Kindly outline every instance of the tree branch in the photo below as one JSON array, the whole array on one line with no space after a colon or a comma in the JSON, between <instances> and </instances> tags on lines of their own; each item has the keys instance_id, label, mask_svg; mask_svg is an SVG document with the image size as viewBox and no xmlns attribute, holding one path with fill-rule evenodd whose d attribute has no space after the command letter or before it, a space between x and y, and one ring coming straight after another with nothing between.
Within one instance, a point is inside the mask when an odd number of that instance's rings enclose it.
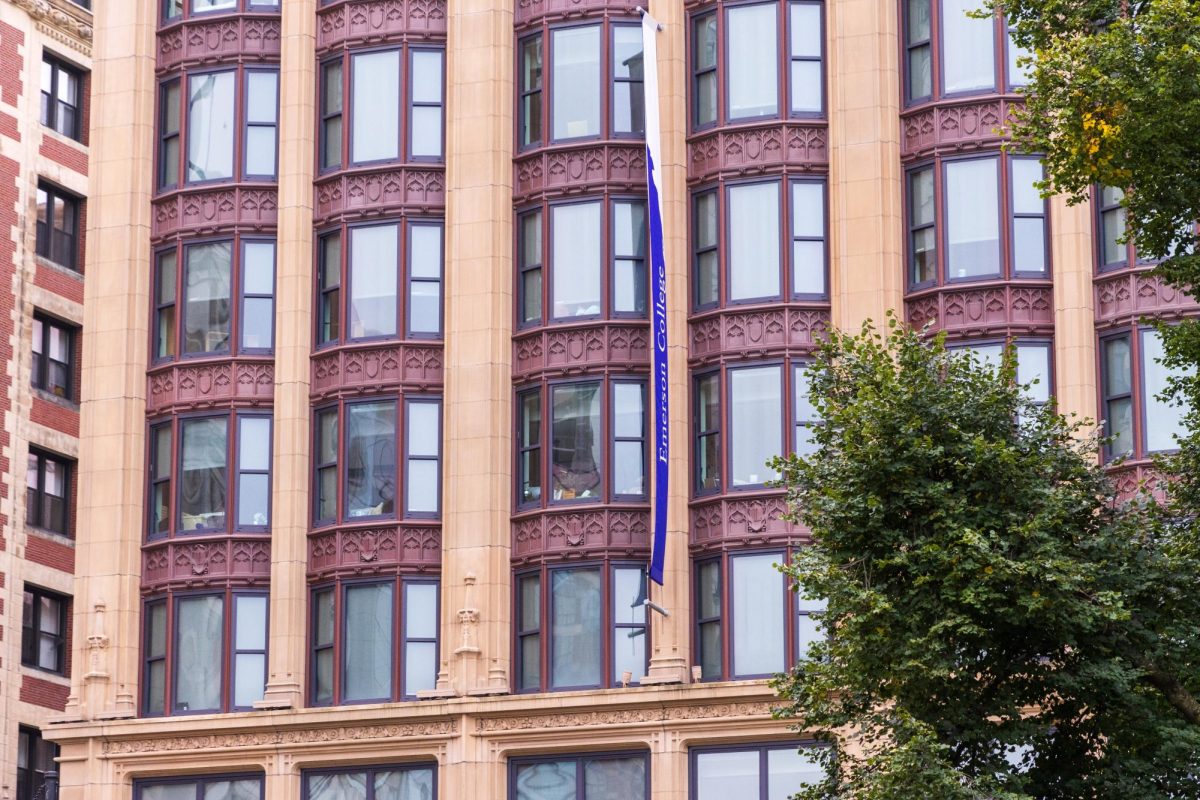
<instances>
[{"instance_id":1,"label":"tree branch","mask_svg":"<svg viewBox=\"0 0 1200 800\"><path fill-rule=\"evenodd\" d=\"M1145 670L1145 680L1160 691L1171 706L1175 708L1190 724L1200 726L1200 702L1184 686L1175 675L1160 669L1146 658L1138 658L1138 665Z\"/></svg>"}]
</instances>

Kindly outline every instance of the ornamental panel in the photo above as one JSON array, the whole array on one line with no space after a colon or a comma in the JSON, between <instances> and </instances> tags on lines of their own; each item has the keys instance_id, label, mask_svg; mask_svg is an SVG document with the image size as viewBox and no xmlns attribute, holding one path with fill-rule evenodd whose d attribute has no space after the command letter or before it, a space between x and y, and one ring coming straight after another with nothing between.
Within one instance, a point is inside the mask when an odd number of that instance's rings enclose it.
<instances>
[{"instance_id":1,"label":"ornamental panel","mask_svg":"<svg viewBox=\"0 0 1200 800\"><path fill-rule=\"evenodd\" d=\"M441 388L444 377L444 361L441 346L403 343L364 346L352 346L322 351L312 357L311 392L314 397L391 390L401 387L422 391Z\"/></svg>"},{"instance_id":2,"label":"ornamental panel","mask_svg":"<svg viewBox=\"0 0 1200 800\"><path fill-rule=\"evenodd\" d=\"M441 530L439 521L424 522L411 521L358 525L344 525L308 534L308 572L310 577L320 579L368 574L372 575L436 569L441 561Z\"/></svg>"},{"instance_id":3,"label":"ornamental panel","mask_svg":"<svg viewBox=\"0 0 1200 800\"><path fill-rule=\"evenodd\" d=\"M318 12L317 47L319 51L358 45L372 45L399 39L444 39L447 31L446 0L373 0L369 2L345 2L322 9Z\"/></svg>"},{"instance_id":4,"label":"ornamental panel","mask_svg":"<svg viewBox=\"0 0 1200 800\"><path fill-rule=\"evenodd\" d=\"M1094 281L1096 322L1099 327L1126 324L1143 315L1169 319L1195 313L1200 306L1191 296L1168 284L1161 278L1145 270L1102 277Z\"/></svg>"},{"instance_id":5,"label":"ornamental panel","mask_svg":"<svg viewBox=\"0 0 1200 800\"><path fill-rule=\"evenodd\" d=\"M904 160L913 160L939 154L950 154L997 146L1006 140L1004 130L1010 127L1013 110L1022 105L1019 100L997 98L993 100L957 102L944 102L933 107L928 106L903 114L901 118L901 155Z\"/></svg>"},{"instance_id":6,"label":"ornamental panel","mask_svg":"<svg viewBox=\"0 0 1200 800\"><path fill-rule=\"evenodd\" d=\"M606 11L615 17L623 12L634 15L639 4L636 0L517 0L514 18L514 26L520 29L542 21L554 22L590 16L595 17Z\"/></svg>"},{"instance_id":7,"label":"ornamental panel","mask_svg":"<svg viewBox=\"0 0 1200 800\"><path fill-rule=\"evenodd\" d=\"M735 359L779 355L792 351L805 351L815 349L823 338L831 323L829 307L777 306L767 308L761 307L745 310L734 308L710 312L692 319L689 324L689 357L693 365L705 363L725 358Z\"/></svg>"},{"instance_id":8,"label":"ornamental panel","mask_svg":"<svg viewBox=\"0 0 1200 800\"><path fill-rule=\"evenodd\" d=\"M692 502L690 510L690 545L693 551L757 546L808 540L807 529L782 519L786 509L786 498L782 492L772 492L699 499Z\"/></svg>"},{"instance_id":9,"label":"ornamental panel","mask_svg":"<svg viewBox=\"0 0 1200 800\"><path fill-rule=\"evenodd\" d=\"M231 234L236 230L245 233L273 229L277 221L277 192L273 189L263 189L240 186L214 189L192 189L174 193L154 202L153 237L157 240L180 234L197 235Z\"/></svg>"},{"instance_id":10,"label":"ornamental panel","mask_svg":"<svg viewBox=\"0 0 1200 800\"><path fill-rule=\"evenodd\" d=\"M142 558L143 562L141 586L145 590L157 591L167 588L201 588L211 586L260 584L270 579L271 560L269 535L251 537L237 536L219 537L180 537L151 543L143 546Z\"/></svg>"},{"instance_id":11,"label":"ornamental panel","mask_svg":"<svg viewBox=\"0 0 1200 800\"><path fill-rule=\"evenodd\" d=\"M168 412L178 412L222 406L270 406L273 400L274 378L274 366L270 360L230 359L197 363L172 363L151 369L147 377L147 414L152 415Z\"/></svg>"},{"instance_id":12,"label":"ornamental panel","mask_svg":"<svg viewBox=\"0 0 1200 800\"><path fill-rule=\"evenodd\" d=\"M215 19L203 18L185 21L159 34L157 46L157 67L160 72L190 66L206 65L223 62L279 61L281 49L281 21L277 15L268 17L252 16L232 16Z\"/></svg>"},{"instance_id":13,"label":"ornamental panel","mask_svg":"<svg viewBox=\"0 0 1200 800\"><path fill-rule=\"evenodd\" d=\"M791 172L828 171L828 133L824 124L785 122L761 126L718 130L692 139L688 146L688 180L693 183L714 180L718 178L786 169Z\"/></svg>"},{"instance_id":14,"label":"ornamental panel","mask_svg":"<svg viewBox=\"0 0 1200 800\"><path fill-rule=\"evenodd\" d=\"M965 288L954 286L938 287L906 299L906 316L909 324L919 329L930 323L937 330L945 330L952 338L988 335L1011 335L1048 333L1054 324L1053 290L1049 284L1036 285L1001 283Z\"/></svg>"},{"instance_id":15,"label":"ornamental panel","mask_svg":"<svg viewBox=\"0 0 1200 800\"><path fill-rule=\"evenodd\" d=\"M514 159L514 199L518 204L539 199L598 192L607 189L614 192L644 193L646 182L645 148L641 145L623 144L596 144L592 143L539 151Z\"/></svg>"},{"instance_id":16,"label":"ornamental panel","mask_svg":"<svg viewBox=\"0 0 1200 800\"><path fill-rule=\"evenodd\" d=\"M513 379L518 382L528 380L550 373L557 375L572 375L608 366L645 367L649 364L649 328L646 322L621 323L617 322L597 322L592 325L581 327L551 327L516 336L513 342Z\"/></svg>"},{"instance_id":17,"label":"ornamental panel","mask_svg":"<svg viewBox=\"0 0 1200 800\"><path fill-rule=\"evenodd\" d=\"M643 557L650 545L649 526L649 512L643 508L622 508L610 507L581 510L553 509L535 511L514 520L512 524L512 560L516 564L545 560L564 560L587 557L603 554Z\"/></svg>"},{"instance_id":18,"label":"ornamental panel","mask_svg":"<svg viewBox=\"0 0 1200 800\"><path fill-rule=\"evenodd\" d=\"M315 187L315 221L319 225L337 221L353 221L359 219L397 214L438 215L444 214L445 196L445 178L441 167L410 167L340 174L320 180Z\"/></svg>"}]
</instances>

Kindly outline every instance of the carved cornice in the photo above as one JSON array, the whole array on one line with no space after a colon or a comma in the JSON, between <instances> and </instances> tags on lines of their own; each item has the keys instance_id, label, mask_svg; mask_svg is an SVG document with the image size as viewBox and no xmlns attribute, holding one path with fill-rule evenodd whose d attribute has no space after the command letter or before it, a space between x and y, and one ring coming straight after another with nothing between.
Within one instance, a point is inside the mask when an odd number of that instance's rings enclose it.
<instances>
[{"instance_id":1,"label":"carved cornice","mask_svg":"<svg viewBox=\"0 0 1200 800\"><path fill-rule=\"evenodd\" d=\"M92 16L90 12L71 3L52 0L9 0L13 5L27 12L35 22L44 27L44 31L55 38L79 49L90 57L91 53L90 44L93 38Z\"/></svg>"},{"instance_id":2,"label":"carved cornice","mask_svg":"<svg viewBox=\"0 0 1200 800\"><path fill-rule=\"evenodd\" d=\"M953 285L934 288L906 298L905 305L907 322L913 327L920 328L932 321L935 330L946 330L950 338L990 336L1052 335L1054 322L1053 288L1049 283L1016 284L1000 282L991 284L967 286Z\"/></svg>"},{"instance_id":3,"label":"carved cornice","mask_svg":"<svg viewBox=\"0 0 1200 800\"><path fill-rule=\"evenodd\" d=\"M416 215L444 215L445 197L445 177L442 165L421 166L409 165L381 170L371 170L337 174L323 178L315 184L315 198L314 219L318 226L340 221L353 221L366 218L399 214Z\"/></svg>"},{"instance_id":4,"label":"carved cornice","mask_svg":"<svg viewBox=\"0 0 1200 800\"><path fill-rule=\"evenodd\" d=\"M1008 138L1002 129L1010 128L1013 109L1023 104L1017 97L991 97L982 99L946 101L925 105L901 114L901 160L908 161L938 155L947 155L986 148L995 149Z\"/></svg>"},{"instance_id":5,"label":"carved cornice","mask_svg":"<svg viewBox=\"0 0 1200 800\"><path fill-rule=\"evenodd\" d=\"M688 182L693 183L764 173L780 173L828 172L828 133L825 123L787 121L749 127L725 128L692 137L688 145Z\"/></svg>"},{"instance_id":6,"label":"carved cornice","mask_svg":"<svg viewBox=\"0 0 1200 800\"><path fill-rule=\"evenodd\" d=\"M1109 479L1113 482L1119 500L1126 501L1132 500L1138 493L1140 488L1148 489L1151 495L1159 502L1164 502L1166 498L1164 490L1160 485L1166 478L1162 472L1155 468L1153 461L1148 460L1128 461L1116 467L1108 468Z\"/></svg>"},{"instance_id":7,"label":"carved cornice","mask_svg":"<svg viewBox=\"0 0 1200 800\"><path fill-rule=\"evenodd\" d=\"M604 192L625 192L644 195L646 183L645 145L641 143L615 143L590 142L566 146L555 146L520 155L514 159L514 179L513 190L514 202L521 204L543 199Z\"/></svg>"},{"instance_id":8,"label":"carved cornice","mask_svg":"<svg viewBox=\"0 0 1200 800\"><path fill-rule=\"evenodd\" d=\"M1097 328L1104 329L1131 323L1143 316L1151 316L1160 319L1176 319L1200 313L1200 304L1189 295L1166 283L1163 279L1144 268L1097 276L1094 281L1095 293L1095 314Z\"/></svg>"},{"instance_id":9,"label":"carved cornice","mask_svg":"<svg viewBox=\"0 0 1200 800\"><path fill-rule=\"evenodd\" d=\"M744 702L707 705L689 705L591 711L510 717L482 717L476 721L476 729L484 733L497 733L569 728L608 727L650 723L679 722L693 720L757 717L770 718L774 704L769 702Z\"/></svg>"},{"instance_id":10,"label":"carved cornice","mask_svg":"<svg viewBox=\"0 0 1200 800\"><path fill-rule=\"evenodd\" d=\"M637 0L517 0L514 17L514 26L519 33L542 23L551 23L588 18L618 17L624 15L629 15L635 23Z\"/></svg>"},{"instance_id":11,"label":"carved cornice","mask_svg":"<svg viewBox=\"0 0 1200 800\"><path fill-rule=\"evenodd\" d=\"M311 394L314 399L379 392L393 392L404 389L421 392L440 391L444 380L444 358L441 344L416 344L406 343L375 344L367 346L353 345L320 351L312 356Z\"/></svg>"},{"instance_id":12,"label":"carved cornice","mask_svg":"<svg viewBox=\"0 0 1200 800\"><path fill-rule=\"evenodd\" d=\"M567 376L616 367L622 371L647 369L649 364L648 336L649 330L648 322L595 321L585 326L555 326L517 335L513 340L513 380L518 383L544 377Z\"/></svg>"},{"instance_id":13,"label":"carved cornice","mask_svg":"<svg viewBox=\"0 0 1200 800\"><path fill-rule=\"evenodd\" d=\"M147 374L147 414L154 415L170 412L180 412L218 407L251 406L270 407L273 401L274 377L274 364L268 358L232 358L224 360L206 360L200 363L176 362L154 368Z\"/></svg>"},{"instance_id":14,"label":"carved cornice","mask_svg":"<svg viewBox=\"0 0 1200 800\"><path fill-rule=\"evenodd\" d=\"M807 529L782 519L786 509L786 499L781 491L746 496L732 493L723 496L707 497L692 502L690 506L690 547L694 551L784 544L808 540Z\"/></svg>"},{"instance_id":15,"label":"carved cornice","mask_svg":"<svg viewBox=\"0 0 1200 800\"><path fill-rule=\"evenodd\" d=\"M145 544L142 549L142 591L223 586L265 585L269 583L271 563L269 533L255 536L203 537L178 536L173 539Z\"/></svg>"},{"instance_id":16,"label":"carved cornice","mask_svg":"<svg viewBox=\"0 0 1200 800\"><path fill-rule=\"evenodd\" d=\"M151 235L157 241L173 235L198 235L231 234L235 232L259 232L276 227L278 207L277 193L274 187L243 186L179 190L153 202L154 215Z\"/></svg>"},{"instance_id":17,"label":"carved cornice","mask_svg":"<svg viewBox=\"0 0 1200 800\"><path fill-rule=\"evenodd\" d=\"M689 361L694 366L727 360L811 352L819 343L831 325L829 305L811 306L786 306L778 304L770 307L728 308L697 315L689 321Z\"/></svg>"},{"instance_id":18,"label":"carved cornice","mask_svg":"<svg viewBox=\"0 0 1200 800\"><path fill-rule=\"evenodd\" d=\"M322 529L308 535L308 571L310 578L320 580L366 574L392 574L437 568L441 560L441 522L434 520L426 522L413 520L404 522L380 523Z\"/></svg>"},{"instance_id":19,"label":"carved cornice","mask_svg":"<svg viewBox=\"0 0 1200 800\"><path fill-rule=\"evenodd\" d=\"M204 17L186 20L160 32L157 38L157 68L160 72L188 67L225 62L232 64L243 62L279 61L281 49L281 21L279 16L240 16Z\"/></svg>"},{"instance_id":20,"label":"carved cornice","mask_svg":"<svg viewBox=\"0 0 1200 800\"><path fill-rule=\"evenodd\" d=\"M649 547L649 512L643 508L625 509L608 507L579 510L547 509L524 513L512 522L512 560L518 564L530 563L541 560L559 560L607 555L628 556L644 555Z\"/></svg>"},{"instance_id":21,"label":"carved cornice","mask_svg":"<svg viewBox=\"0 0 1200 800\"><path fill-rule=\"evenodd\" d=\"M447 32L446 0L371 0L367 2L342 2L318 10L317 41L318 54L323 55L340 47L352 47L358 45L374 45L397 41L444 40Z\"/></svg>"},{"instance_id":22,"label":"carved cornice","mask_svg":"<svg viewBox=\"0 0 1200 800\"><path fill-rule=\"evenodd\" d=\"M101 745L101 753L107 756L163 752L194 751L198 752L219 749L247 749L293 745L450 736L457 732L458 724L454 718L415 723L265 731L172 737L158 737L139 739L104 739Z\"/></svg>"}]
</instances>

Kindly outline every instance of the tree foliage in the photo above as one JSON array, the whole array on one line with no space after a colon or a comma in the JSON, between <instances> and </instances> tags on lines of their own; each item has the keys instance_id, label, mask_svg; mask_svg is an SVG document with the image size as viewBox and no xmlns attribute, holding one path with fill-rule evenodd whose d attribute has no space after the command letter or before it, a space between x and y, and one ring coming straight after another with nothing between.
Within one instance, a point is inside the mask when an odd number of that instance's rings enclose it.
<instances>
[{"instance_id":1,"label":"tree foliage","mask_svg":"<svg viewBox=\"0 0 1200 800\"><path fill-rule=\"evenodd\" d=\"M806 659L776 684L787 702L781 713L835 745L823 752L829 779L799 795L806 800L964 800L1038 798L1200 798L1200 719L1192 705L1200 689L1200 556L1190 529L1149 503L1120 503L1096 456L1097 440L1047 406L1035 405L1016 384L1011 352L997 372L969 354L951 352L891 319L886 338L865 328L860 335L833 333L810 370L810 395L824 422L815 429L816 455L779 461L793 517L811 529L812 542L786 571L809 596L827 599L824 626L834 635L813 645Z\"/></svg>"}]
</instances>

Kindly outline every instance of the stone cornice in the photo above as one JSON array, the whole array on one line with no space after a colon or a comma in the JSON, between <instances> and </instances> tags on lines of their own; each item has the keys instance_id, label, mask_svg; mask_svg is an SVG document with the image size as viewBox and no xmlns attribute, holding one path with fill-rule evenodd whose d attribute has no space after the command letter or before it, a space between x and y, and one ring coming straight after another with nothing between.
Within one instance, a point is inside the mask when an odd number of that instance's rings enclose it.
<instances>
[{"instance_id":1,"label":"stone cornice","mask_svg":"<svg viewBox=\"0 0 1200 800\"><path fill-rule=\"evenodd\" d=\"M92 18L90 12L64 0L9 0L12 4L28 13L44 32L59 41L79 49L90 57L91 53L90 46L93 37Z\"/></svg>"}]
</instances>

